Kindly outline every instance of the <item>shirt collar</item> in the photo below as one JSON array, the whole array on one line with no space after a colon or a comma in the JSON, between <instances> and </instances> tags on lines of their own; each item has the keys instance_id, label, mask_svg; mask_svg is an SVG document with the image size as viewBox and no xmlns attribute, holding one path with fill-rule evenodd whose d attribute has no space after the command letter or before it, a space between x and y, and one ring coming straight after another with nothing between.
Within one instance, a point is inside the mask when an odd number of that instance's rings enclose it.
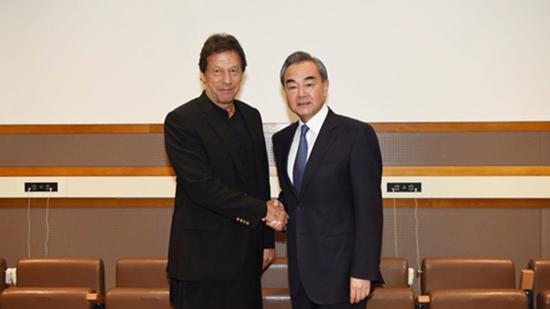
<instances>
[{"instance_id":1,"label":"shirt collar","mask_svg":"<svg viewBox=\"0 0 550 309\"><path fill-rule=\"evenodd\" d=\"M316 135L318 135L325 120L327 116L329 110L326 104L324 104L321 108L306 124L311 131ZM300 126L304 124L299 118L299 126Z\"/></svg>"}]
</instances>

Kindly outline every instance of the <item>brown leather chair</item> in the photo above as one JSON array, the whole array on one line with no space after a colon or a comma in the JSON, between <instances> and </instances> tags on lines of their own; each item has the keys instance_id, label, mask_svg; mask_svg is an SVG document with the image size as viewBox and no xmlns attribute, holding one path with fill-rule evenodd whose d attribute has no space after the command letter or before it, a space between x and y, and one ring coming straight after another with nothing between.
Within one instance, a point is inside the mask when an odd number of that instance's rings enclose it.
<instances>
[{"instance_id":1,"label":"brown leather chair","mask_svg":"<svg viewBox=\"0 0 550 309\"><path fill-rule=\"evenodd\" d=\"M415 305L414 293L408 285L408 264L406 260L402 258L389 258L383 257L381 260L381 270L385 283L380 287L376 287L369 298L367 307L370 309L413 309Z\"/></svg>"},{"instance_id":2,"label":"brown leather chair","mask_svg":"<svg viewBox=\"0 0 550 309\"><path fill-rule=\"evenodd\" d=\"M381 272L385 282L383 286L386 288L408 288L408 263L406 259L402 258L398 258L382 257L380 265Z\"/></svg>"},{"instance_id":3,"label":"brown leather chair","mask_svg":"<svg viewBox=\"0 0 550 309\"><path fill-rule=\"evenodd\" d=\"M5 279L5 273L7 268L7 264L5 259L4 258L0 258L0 292L4 289L6 288Z\"/></svg>"},{"instance_id":4,"label":"brown leather chair","mask_svg":"<svg viewBox=\"0 0 550 309\"><path fill-rule=\"evenodd\" d=\"M528 300L523 290L515 288L515 271L513 263L510 259L426 257L422 263L421 286L423 294L429 295L429 309L453 309L457 308L468 309L493 309L528 309Z\"/></svg>"},{"instance_id":5,"label":"brown leather chair","mask_svg":"<svg viewBox=\"0 0 550 309\"><path fill-rule=\"evenodd\" d=\"M31 258L27 259L21 259L17 264L17 287L80 287L88 289L97 294L103 296L105 291L104 284L104 264L101 258Z\"/></svg>"},{"instance_id":6,"label":"brown leather chair","mask_svg":"<svg viewBox=\"0 0 550 309\"><path fill-rule=\"evenodd\" d=\"M20 260L17 264L17 282L15 287L5 289L0 299L0 309L39 308L48 309L59 308L73 308L78 309L93 308L95 304L101 302L104 291L104 270L103 261L98 258L35 258Z\"/></svg>"},{"instance_id":7,"label":"brown leather chair","mask_svg":"<svg viewBox=\"0 0 550 309\"><path fill-rule=\"evenodd\" d=\"M513 261L509 259L483 258L459 258L437 257L425 257L422 264L421 283L421 289L423 294L429 293L433 290L450 289L474 289L478 288L499 289L515 289L515 271Z\"/></svg>"},{"instance_id":8,"label":"brown leather chair","mask_svg":"<svg viewBox=\"0 0 550 309\"><path fill-rule=\"evenodd\" d=\"M533 287L533 291L536 301L536 309L550 309L550 259L533 259L529 261L528 268L533 270L534 274Z\"/></svg>"},{"instance_id":9,"label":"brown leather chair","mask_svg":"<svg viewBox=\"0 0 550 309\"><path fill-rule=\"evenodd\" d=\"M128 309L132 308L153 309L167 309L171 308L169 300L169 282L166 271L167 260L159 258L126 258L118 260L116 270L116 287L108 291L105 300L106 308L111 309Z\"/></svg>"}]
</instances>

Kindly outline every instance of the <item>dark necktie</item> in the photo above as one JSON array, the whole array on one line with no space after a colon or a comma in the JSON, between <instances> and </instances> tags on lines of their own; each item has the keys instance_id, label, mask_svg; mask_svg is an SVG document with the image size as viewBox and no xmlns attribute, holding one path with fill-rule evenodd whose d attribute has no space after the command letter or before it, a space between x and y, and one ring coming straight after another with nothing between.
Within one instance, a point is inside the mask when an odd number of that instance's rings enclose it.
<instances>
[{"instance_id":1,"label":"dark necktie","mask_svg":"<svg viewBox=\"0 0 550 309\"><path fill-rule=\"evenodd\" d=\"M300 192L302 181L303 176L305 169L307 161L308 146L306 136L306 134L309 128L305 124L301 126L301 131L299 144L297 153L293 169L293 176L294 186L297 192Z\"/></svg>"}]
</instances>

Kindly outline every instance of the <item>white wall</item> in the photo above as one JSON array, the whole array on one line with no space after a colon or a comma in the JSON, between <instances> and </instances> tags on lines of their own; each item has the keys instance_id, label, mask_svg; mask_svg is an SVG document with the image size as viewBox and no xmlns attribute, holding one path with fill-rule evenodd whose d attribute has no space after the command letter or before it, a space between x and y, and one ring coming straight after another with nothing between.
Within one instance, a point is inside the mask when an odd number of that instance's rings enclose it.
<instances>
[{"instance_id":1,"label":"white wall","mask_svg":"<svg viewBox=\"0 0 550 309\"><path fill-rule=\"evenodd\" d=\"M231 32L241 41L249 60L246 80L240 98L258 107L266 122L287 122L288 118L277 77L280 66L288 54L299 49L308 51L322 59L328 67L331 84L329 104L338 112L368 121L475 121L550 120L550 0L351 0L335 1L307 0L254 1L250 0L215 1L205 0L0 0L0 124L63 123L160 123L169 110L199 94L200 87L197 63L200 49L207 36L216 32Z\"/></svg>"}]
</instances>

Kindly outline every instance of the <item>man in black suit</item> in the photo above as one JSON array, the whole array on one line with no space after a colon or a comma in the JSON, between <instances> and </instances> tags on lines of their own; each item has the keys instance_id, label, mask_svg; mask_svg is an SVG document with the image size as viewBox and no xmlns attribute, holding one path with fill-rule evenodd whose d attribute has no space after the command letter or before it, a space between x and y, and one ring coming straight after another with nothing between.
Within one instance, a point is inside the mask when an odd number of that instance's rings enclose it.
<instances>
[{"instance_id":1,"label":"man in black suit","mask_svg":"<svg viewBox=\"0 0 550 309\"><path fill-rule=\"evenodd\" d=\"M246 64L245 55L238 41L232 35L216 34L207 39L202 49L199 64L204 91L200 96L168 113L165 122L165 143L168 156L177 176L177 186L170 238L167 272L170 278L170 299L176 308L195 309L262 309L260 278L263 267L267 267L275 257L273 231L262 222L280 231L286 223L287 216L280 204L269 200L270 195L267 157L260 113L254 108L235 99L240 87Z\"/></svg>"},{"instance_id":2,"label":"man in black suit","mask_svg":"<svg viewBox=\"0 0 550 309\"><path fill-rule=\"evenodd\" d=\"M378 141L374 130L366 123L335 114L325 104L329 86L328 75L325 67L320 60L304 52L297 52L290 55L283 65L280 76L288 107L299 117L299 121L277 132L273 137L273 142L281 193L279 198L285 206L289 215L287 235L290 292L294 309L317 308L331 309L342 308L366 308L366 299L374 283L383 281L379 269L383 218L381 188L382 163Z\"/></svg>"}]
</instances>

